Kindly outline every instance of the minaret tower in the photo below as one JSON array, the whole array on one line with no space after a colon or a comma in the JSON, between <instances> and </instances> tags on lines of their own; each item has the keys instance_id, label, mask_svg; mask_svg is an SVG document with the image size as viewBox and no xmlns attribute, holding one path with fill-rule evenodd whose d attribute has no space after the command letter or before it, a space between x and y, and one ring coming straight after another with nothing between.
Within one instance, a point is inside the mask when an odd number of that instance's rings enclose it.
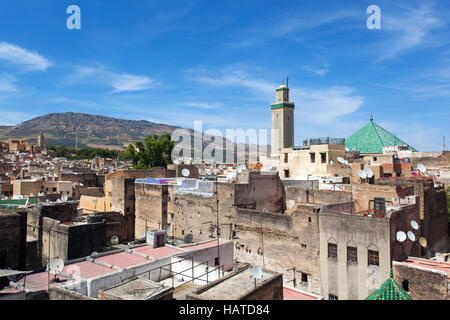
<instances>
[{"instance_id":1,"label":"minaret tower","mask_svg":"<svg viewBox=\"0 0 450 320\"><path fill-rule=\"evenodd\" d=\"M283 84L278 88L276 90L276 102L271 104L272 116L272 155L279 155L281 149L294 147L294 111L295 105L293 102L289 102L289 87Z\"/></svg>"}]
</instances>

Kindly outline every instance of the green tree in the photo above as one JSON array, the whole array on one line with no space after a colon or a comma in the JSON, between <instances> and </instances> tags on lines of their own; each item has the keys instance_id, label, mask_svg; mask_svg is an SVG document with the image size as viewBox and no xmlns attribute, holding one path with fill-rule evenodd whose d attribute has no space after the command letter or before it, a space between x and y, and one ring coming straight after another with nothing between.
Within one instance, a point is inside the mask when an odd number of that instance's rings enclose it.
<instances>
[{"instance_id":1,"label":"green tree","mask_svg":"<svg viewBox=\"0 0 450 320\"><path fill-rule=\"evenodd\" d=\"M167 168L167 165L172 163L171 158L171 154L175 144L171 139L170 135L166 134L159 136L155 134L146 137L144 141L145 142L137 141L134 147L131 143L128 147L127 152L128 157L132 162L134 169L145 169L153 167L163 167Z\"/></svg>"}]
</instances>

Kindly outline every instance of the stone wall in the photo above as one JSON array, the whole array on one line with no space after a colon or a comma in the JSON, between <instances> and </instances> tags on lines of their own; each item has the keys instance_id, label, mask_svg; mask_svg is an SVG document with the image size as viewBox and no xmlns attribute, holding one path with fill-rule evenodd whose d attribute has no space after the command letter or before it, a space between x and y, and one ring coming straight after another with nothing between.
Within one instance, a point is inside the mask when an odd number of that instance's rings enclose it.
<instances>
[{"instance_id":1,"label":"stone wall","mask_svg":"<svg viewBox=\"0 0 450 320\"><path fill-rule=\"evenodd\" d=\"M26 212L16 212L0 211L0 269L5 269L9 267L13 269L25 270L26 256Z\"/></svg>"},{"instance_id":2,"label":"stone wall","mask_svg":"<svg viewBox=\"0 0 450 320\"><path fill-rule=\"evenodd\" d=\"M413 266L407 263L393 261L393 271L394 279L401 287L406 283L410 289L406 292L415 300L450 300L449 291L449 283L447 274L445 272L436 270L431 270L423 267Z\"/></svg>"}]
</instances>

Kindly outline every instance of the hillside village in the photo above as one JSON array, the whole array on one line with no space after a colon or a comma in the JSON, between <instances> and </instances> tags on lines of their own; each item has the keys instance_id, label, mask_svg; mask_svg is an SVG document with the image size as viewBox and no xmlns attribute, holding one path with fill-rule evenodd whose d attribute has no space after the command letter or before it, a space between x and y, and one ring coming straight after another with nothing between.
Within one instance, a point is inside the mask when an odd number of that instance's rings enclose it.
<instances>
[{"instance_id":1,"label":"hillside village","mask_svg":"<svg viewBox=\"0 0 450 320\"><path fill-rule=\"evenodd\" d=\"M450 300L450 258L448 192L450 184L450 151L422 152L386 130L376 120L376 115L371 115L366 125L348 137L315 137L299 142L294 137L294 115L295 103L290 100L290 87L283 85L275 90L275 102L267 107L267 118L271 117L273 131L281 134L272 137L272 149L255 160L238 163L221 163L184 158L163 167L135 169L130 161L107 158L71 160L57 156L47 143L45 134L36 125L33 137L5 139L1 144L0 179L0 300L251 300Z\"/></svg>"}]
</instances>

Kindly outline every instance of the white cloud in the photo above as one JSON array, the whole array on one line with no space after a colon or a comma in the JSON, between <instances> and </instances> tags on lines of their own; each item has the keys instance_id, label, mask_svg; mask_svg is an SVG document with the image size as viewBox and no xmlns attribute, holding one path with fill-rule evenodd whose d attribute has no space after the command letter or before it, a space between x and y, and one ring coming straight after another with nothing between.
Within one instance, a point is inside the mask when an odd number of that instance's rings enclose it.
<instances>
[{"instance_id":1,"label":"white cloud","mask_svg":"<svg viewBox=\"0 0 450 320\"><path fill-rule=\"evenodd\" d=\"M291 88L291 100L295 101L298 112L302 121L311 121L318 124L331 123L333 122L339 117L351 114L358 110L361 106L363 102L363 97L356 95L356 89L344 86L335 86L325 89L295 88Z\"/></svg>"},{"instance_id":2,"label":"white cloud","mask_svg":"<svg viewBox=\"0 0 450 320\"><path fill-rule=\"evenodd\" d=\"M316 123L329 123L342 116L350 114L358 110L361 106L363 102L363 97L357 95L355 88L344 86L333 86L323 89L317 89L302 87L291 87L291 95L290 100L295 102L299 113L303 119ZM257 91L262 100L273 99L277 85L257 78L252 78L246 73L240 70L221 72L216 72L217 76L211 76L212 72L207 72L203 70L191 72L191 79L213 87L241 86L245 88Z\"/></svg>"},{"instance_id":3,"label":"white cloud","mask_svg":"<svg viewBox=\"0 0 450 320\"><path fill-rule=\"evenodd\" d=\"M214 109L218 108L223 105L220 103L205 103L193 102L189 102L184 104L187 106L196 108L207 109Z\"/></svg>"},{"instance_id":4,"label":"white cloud","mask_svg":"<svg viewBox=\"0 0 450 320\"><path fill-rule=\"evenodd\" d=\"M16 78L13 76L9 74L4 74L0 75L0 92L16 92L17 90L17 88L15 86Z\"/></svg>"},{"instance_id":5,"label":"white cloud","mask_svg":"<svg viewBox=\"0 0 450 320\"><path fill-rule=\"evenodd\" d=\"M378 61L380 61L394 57L406 51L416 47L426 42L430 42L431 32L447 24L439 17L439 13L431 7L430 2L424 2L417 8L407 7L403 7L399 10L395 11L404 13L400 15L383 14L383 11L381 16L382 22L382 29L393 36L380 46L383 50L388 49L379 57Z\"/></svg>"},{"instance_id":6,"label":"white cloud","mask_svg":"<svg viewBox=\"0 0 450 320\"><path fill-rule=\"evenodd\" d=\"M115 93L146 90L160 84L160 82L143 75L135 75L127 73L118 73L108 70L102 64L98 64L94 66L78 66L75 73L66 78L66 82L70 85L75 83L79 83L88 79L96 83L103 84L111 87L114 89L109 93Z\"/></svg>"},{"instance_id":7,"label":"white cloud","mask_svg":"<svg viewBox=\"0 0 450 320\"><path fill-rule=\"evenodd\" d=\"M192 70L189 71L191 79L198 82L215 87L234 86L240 86L255 90L268 95L272 94L275 88L273 84L264 80L252 78L251 76L244 71L240 70L224 70L216 72L217 76L211 76L212 72L206 70L200 69Z\"/></svg>"},{"instance_id":8,"label":"white cloud","mask_svg":"<svg viewBox=\"0 0 450 320\"><path fill-rule=\"evenodd\" d=\"M148 89L152 87L156 84L156 81L146 76L140 76L128 74L124 73L125 74L112 74L111 84L114 88L113 93L128 91L139 91Z\"/></svg>"},{"instance_id":9,"label":"white cloud","mask_svg":"<svg viewBox=\"0 0 450 320\"><path fill-rule=\"evenodd\" d=\"M8 62L14 64L22 65L25 71L43 71L47 69L52 64L47 59L38 53L29 51L14 44L4 42L0 42L0 59Z\"/></svg>"},{"instance_id":10,"label":"white cloud","mask_svg":"<svg viewBox=\"0 0 450 320\"><path fill-rule=\"evenodd\" d=\"M0 112L2 116L0 120L0 125L9 126L13 126L28 120L34 117L34 115L27 113L23 112L19 112L4 110L0 110Z\"/></svg>"}]
</instances>

